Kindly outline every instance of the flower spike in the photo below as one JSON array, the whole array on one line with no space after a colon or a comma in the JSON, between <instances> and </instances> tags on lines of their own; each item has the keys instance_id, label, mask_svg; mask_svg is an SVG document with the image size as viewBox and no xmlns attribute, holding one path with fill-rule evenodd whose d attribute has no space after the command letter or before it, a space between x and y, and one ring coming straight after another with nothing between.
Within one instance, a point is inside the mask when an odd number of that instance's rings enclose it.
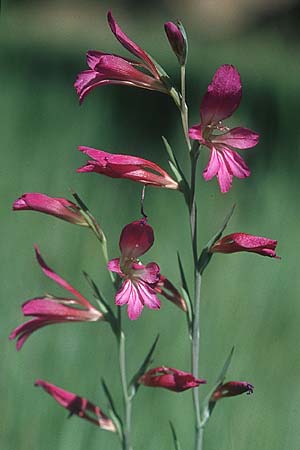
<instances>
[{"instance_id":1,"label":"flower spike","mask_svg":"<svg viewBox=\"0 0 300 450\"><path fill-rule=\"evenodd\" d=\"M223 65L216 72L211 83L208 87L207 91L202 100L200 108L200 114L201 122L197 125L193 126L189 131L189 135L191 139L197 140L203 145L210 149L210 160L202 175L207 182L217 175L220 188L222 193L228 192L231 187L233 176L240 178L245 178L250 175L250 171L245 162L234 149L246 149L254 147L258 143L259 135L255 132L247 128L243 128L239 127L230 129L222 125L222 121L231 116L238 107L240 103L242 94L242 87L239 73L236 68L230 65Z\"/></svg>"}]
</instances>

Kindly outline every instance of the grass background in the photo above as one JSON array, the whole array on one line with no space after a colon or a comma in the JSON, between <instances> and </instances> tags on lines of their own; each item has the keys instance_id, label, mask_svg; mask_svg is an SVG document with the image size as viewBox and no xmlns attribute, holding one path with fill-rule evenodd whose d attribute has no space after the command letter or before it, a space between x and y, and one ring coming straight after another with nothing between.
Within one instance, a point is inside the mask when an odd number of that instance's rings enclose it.
<instances>
[{"instance_id":1,"label":"grass background","mask_svg":"<svg viewBox=\"0 0 300 450\"><path fill-rule=\"evenodd\" d=\"M0 388L2 413L0 443L3 450L119 449L115 436L74 418L66 421L67 413L33 385L35 379L40 378L87 397L106 410L106 401L100 386L100 378L104 377L116 397L120 395L115 343L106 324L68 324L49 327L34 334L18 355L6 336L23 320L20 310L21 302L45 292L62 295L62 291L43 275L34 259L33 242L38 244L47 263L90 299L91 293L81 274L82 268L90 273L113 303L113 294L106 269L95 239L88 231L46 216L30 213L11 213L11 203L24 192L43 192L50 195L70 197L69 188L77 189L107 233L111 258L118 256L118 238L123 225L139 217L140 186L129 181L115 180L91 174L76 174L75 169L86 160L75 150L78 145L94 146L108 151L133 154L148 158L167 168L167 159L160 137L166 135L184 167L188 167L178 115L170 99L161 94L120 87L105 87L94 91L80 109L72 85L76 73L85 68L84 53L88 48L122 52L105 26L104 6L90 5L95 15L77 15L69 2L43 15L31 3L31 9L22 9L19 3L2 11L1 34L1 92L0 113L2 157L0 184L2 249L1 280L1 328L2 356ZM235 180L230 194L220 195L216 181L205 183L200 175L209 155L204 151L199 163L198 201L200 230L199 245L203 245L215 231L234 202L238 205L227 232L242 231L278 239L279 261L248 254L218 255L214 257L204 276L202 309L201 376L213 383L233 343L237 347L227 379L250 381L255 385L255 394L222 401L216 409L205 434L205 450L296 450L300 448L299 419L300 408L299 295L299 134L298 117L300 99L299 80L299 42L282 28L283 13L268 26L258 22L247 30L208 37L191 22L190 58L188 85L191 124L197 123L199 102L216 68L224 62L238 66L245 90L242 105L230 123L244 125L261 132L261 144L244 154L253 174L248 180ZM184 449L193 448L193 418L191 393L175 394L168 391L142 388L136 399L133 412L133 439L135 448L141 450L173 449L168 420L173 420ZM145 311L137 322L124 321L128 339L128 373L132 375L159 331L160 337L154 364L189 369L189 345L183 313L164 300L161 312ZM188 222L181 196L175 192L148 188L145 207L156 236L155 244L142 261L157 261L163 273L178 284L179 276L175 260L176 251L180 250L190 282L192 275ZM136 11L126 12L115 2L116 15L126 31L160 61L174 78L178 79L176 62L161 31L161 23L183 12L178 8L167 14L137 15ZM200 388L204 396L210 385ZM127 16L130 26L121 18Z\"/></svg>"}]
</instances>

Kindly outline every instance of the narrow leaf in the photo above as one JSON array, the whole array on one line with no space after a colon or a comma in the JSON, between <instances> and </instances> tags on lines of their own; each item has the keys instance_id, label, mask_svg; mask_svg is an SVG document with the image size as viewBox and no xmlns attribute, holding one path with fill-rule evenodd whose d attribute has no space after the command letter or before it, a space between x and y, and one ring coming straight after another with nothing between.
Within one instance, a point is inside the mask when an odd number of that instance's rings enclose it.
<instances>
[{"instance_id":1,"label":"narrow leaf","mask_svg":"<svg viewBox=\"0 0 300 450\"><path fill-rule=\"evenodd\" d=\"M182 450L182 448L178 439L175 428L174 427L172 422L170 420L169 422L173 439L174 445L174 450Z\"/></svg>"},{"instance_id":2,"label":"narrow leaf","mask_svg":"<svg viewBox=\"0 0 300 450\"><path fill-rule=\"evenodd\" d=\"M172 149L172 148L167 140L163 135L162 139L169 158L169 164L172 171L176 179L180 186L180 190L184 193L185 199L189 198L190 189L188 183L184 174L180 167L180 165Z\"/></svg>"},{"instance_id":3,"label":"narrow leaf","mask_svg":"<svg viewBox=\"0 0 300 450\"><path fill-rule=\"evenodd\" d=\"M122 421L115 407L113 399L111 394L103 378L101 380L102 387L103 389L109 405L109 413L111 417L111 418L116 426L117 431L119 436L120 436L121 440L123 439L123 426Z\"/></svg>"},{"instance_id":4,"label":"narrow leaf","mask_svg":"<svg viewBox=\"0 0 300 450\"><path fill-rule=\"evenodd\" d=\"M202 274L209 263L212 257L212 252L211 254L210 249L215 242L221 237L231 218L235 209L235 205L234 203L229 212L225 218L220 228L215 234L207 243L203 250L202 251L198 260L198 262L197 267L200 273Z\"/></svg>"},{"instance_id":5,"label":"narrow leaf","mask_svg":"<svg viewBox=\"0 0 300 450\"><path fill-rule=\"evenodd\" d=\"M94 293L94 297L96 298L99 305L99 307L101 311L106 317L106 318L109 322L114 332L114 333L118 333L117 320L110 306L106 300L104 296L96 284L87 272L83 271L83 275L84 275L88 283L92 289Z\"/></svg>"},{"instance_id":6,"label":"narrow leaf","mask_svg":"<svg viewBox=\"0 0 300 450\"><path fill-rule=\"evenodd\" d=\"M189 297L187 293L183 287L181 287L180 290L183 298L186 304L187 308L186 314L188 329L189 335L189 337L192 341L193 335L192 337L193 319L193 306Z\"/></svg>"},{"instance_id":7,"label":"narrow leaf","mask_svg":"<svg viewBox=\"0 0 300 450\"><path fill-rule=\"evenodd\" d=\"M133 397L135 396L140 386L139 381L140 378L147 370L152 361L152 357L158 341L159 340L159 336L158 334L143 362L139 369L133 377L130 383L129 388L130 396Z\"/></svg>"},{"instance_id":8,"label":"narrow leaf","mask_svg":"<svg viewBox=\"0 0 300 450\"><path fill-rule=\"evenodd\" d=\"M223 366L221 371L214 384L212 388L204 400L202 406L204 424L209 419L210 415L211 415L216 403L215 401L211 401L211 398L214 392L219 386L223 384L226 376L226 374L231 363L234 351L234 346L233 346Z\"/></svg>"},{"instance_id":9,"label":"narrow leaf","mask_svg":"<svg viewBox=\"0 0 300 450\"><path fill-rule=\"evenodd\" d=\"M190 298L190 295L186 279L184 271L183 266L179 252L177 250L177 255L178 263L180 274L182 286L187 293L189 298Z\"/></svg>"}]
</instances>

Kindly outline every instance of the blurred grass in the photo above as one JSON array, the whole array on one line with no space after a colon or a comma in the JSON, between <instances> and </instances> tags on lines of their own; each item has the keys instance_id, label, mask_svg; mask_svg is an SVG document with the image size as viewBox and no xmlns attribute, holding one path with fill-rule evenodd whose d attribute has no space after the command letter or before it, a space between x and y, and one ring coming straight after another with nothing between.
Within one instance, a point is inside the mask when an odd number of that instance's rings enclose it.
<instances>
[{"instance_id":1,"label":"blurred grass","mask_svg":"<svg viewBox=\"0 0 300 450\"><path fill-rule=\"evenodd\" d=\"M163 95L118 87L108 87L95 91L79 109L72 86L75 74L84 68L82 48L48 47L10 39L2 45L1 96L0 112L3 155L0 180L1 198L2 261L2 325L0 332L3 349L1 384L1 448L8 450L118 449L117 438L75 418L66 421L66 412L33 386L35 378L42 378L89 398L106 410L106 402L100 387L100 378L104 377L117 397L121 391L115 356L115 343L106 324L79 324L48 327L33 335L19 354L7 337L11 330L23 320L19 309L22 302L44 292L62 294L60 290L42 275L34 259L32 245L37 243L49 265L91 299L91 294L81 274L82 269L87 270L113 302L109 278L96 242L87 231L42 215L27 213L14 214L10 211L13 200L24 192L39 191L55 196L69 196L69 186L78 191L98 219L108 236L110 256L118 256L118 239L121 227L139 216L140 185L125 181L74 173L85 160L76 150L77 145L88 145L114 152L129 153L147 157L167 168L167 163L160 137L165 134L187 168L184 144L176 111L169 98ZM299 137L292 126L299 103L299 60L295 60L296 47L287 49L272 35L266 35L262 43L260 34L249 39L221 42L217 45L192 41L191 58L194 62L189 73L189 97L192 101L191 123L198 121L198 104L215 68L223 62L237 64L244 82L244 97L242 105L232 122L254 128L262 133L262 144L245 154L253 174L247 181L234 180L233 188L227 196L220 195L216 182L204 183L200 173L207 160L207 152L200 160L199 178L200 245L207 241L234 202L239 205L227 231L242 231L278 239L281 262L249 254L221 255L214 257L206 273L203 286L201 376L213 382L232 345L237 347L228 378L246 380L255 385L255 395L222 401L216 410L205 435L206 450L269 450L296 449L300 447L298 420L300 409L299 301L300 281L298 274L299 222ZM133 411L135 448L141 450L172 449L168 420L173 420L184 449L191 449L193 437L193 415L191 409L191 393L178 394L145 388L140 390ZM161 335L154 363L189 369L189 346L182 312L164 301L161 311L157 313L146 310L137 322L124 321L128 336L128 371L133 373L159 331ZM148 189L145 207L156 234L155 244L143 261L158 261L163 273L178 284L179 278L175 260L176 250L180 250L190 281L192 276L186 213L179 193ZM164 62L162 51L148 35L149 47ZM167 56L167 70L176 77L175 61ZM209 386L200 388L204 395Z\"/></svg>"}]
</instances>

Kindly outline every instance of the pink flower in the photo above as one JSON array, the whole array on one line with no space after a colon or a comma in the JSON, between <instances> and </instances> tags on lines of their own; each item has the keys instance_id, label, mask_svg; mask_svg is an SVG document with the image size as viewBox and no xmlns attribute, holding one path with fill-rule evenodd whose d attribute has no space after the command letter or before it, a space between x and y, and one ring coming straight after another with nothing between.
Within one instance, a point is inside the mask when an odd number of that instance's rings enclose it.
<instances>
[{"instance_id":1,"label":"pink flower","mask_svg":"<svg viewBox=\"0 0 300 450\"><path fill-rule=\"evenodd\" d=\"M233 233L222 238L215 243L210 250L211 253L219 252L222 253L232 253L244 251L249 252L253 252L265 256L273 257L279 259L281 258L276 255L275 249L277 245L277 241L268 238L257 236L252 235L244 233Z\"/></svg>"},{"instance_id":2,"label":"pink flower","mask_svg":"<svg viewBox=\"0 0 300 450\"><path fill-rule=\"evenodd\" d=\"M154 236L152 227L147 224L146 219L143 219L130 223L123 228L120 238L119 245L121 252L121 258L111 259L108 264L108 269L119 274L124 279L121 287L116 295L115 304L121 306L127 303L128 307L128 315L131 320L135 320L141 315L144 305L151 309L160 309L160 302L157 296L154 288L160 277L160 268L156 263L152 262L145 266L141 264L138 258L150 249L154 241Z\"/></svg>"},{"instance_id":3,"label":"pink flower","mask_svg":"<svg viewBox=\"0 0 300 450\"><path fill-rule=\"evenodd\" d=\"M123 47L139 59L133 60L112 54L95 51L87 51L87 62L89 69L78 74L76 81L74 85L81 103L84 98L91 90L97 86L112 84L118 84L138 87L150 90L160 91L165 93L169 92L166 86L161 79L157 69L151 57L127 36L121 29L110 12L108 12L108 23L112 32Z\"/></svg>"},{"instance_id":4,"label":"pink flower","mask_svg":"<svg viewBox=\"0 0 300 450\"><path fill-rule=\"evenodd\" d=\"M60 198L50 197L44 194L38 193L25 193L13 203L13 210L19 211L22 210L28 210L40 212L48 214L54 216L72 223L84 226L88 226L88 225L78 206L72 202L64 198Z\"/></svg>"},{"instance_id":5,"label":"pink flower","mask_svg":"<svg viewBox=\"0 0 300 450\"><path fill-rule=\"evenodd\" d=\"M231 381L219 386L218 387L214 392L212 395L211 399L212 401L216 401L222 398L234 396L244 394L242 393L247 393L247 395L249 395L253 393L254 387L253 385L247 382L246 382Z\"/></svg>"},{"instance_id":6,"label":"pink flower","mask_svg":"<svg viewBox=\"0 0 300 450\"><path fill-rule=\"evenodd\" d=\"M35 382L35 386L40 386L49 394L63 407L69 410L71 415L75 414L84 419L94 424L102 429L107 430L112 432L116 432L116 428L112 420L107 417L101 410L98 406L96 406L88 400L73 393L62 389L54 385L42 380L38 380Z\"/></svg>"},{"instance_id":7,"label":"pink flower","mask_svg":"<svg viewBox=\"0 0 300 450\"><path fill-rule=\"evenodd\" d=\"M144 374L139 380L140 383L146 386L155 387L159 387L168 389L176 392L180 392L184 391L188 389L197 387L201 384L207 383L204 379L199 379L195 378L192 374L173 368L163 366L161 367L153 368Z\"/></svg>"},{"instance_id":8,"label":"pink flower","mask_svg":"<svg viewBox=\"0 0 300 450\"><path fill-rule=\"evenodd\" d=\"M33 332L47 325L66 322L96 321L104 319L103 314L95 308L75 289L46 265L40 254L39 250L36 246L35 250L38 262L44 274L71 293L76 298L64 298L48 296L39 297L29 300L22 305L22 311L25 316L33 316L34 318L17 327L9 336L10 339L17 339L16 349L20 350L24 343Z\"/></svg>"},{"instance_id":9,"label":"pink flower","mask_svg":"<svg viewBox=\"0 0 300 450\"><path fill-rule=\"evenodd\" d=\"M242 87L239 73L232 65L223 65L216 72L210 85L201 102L200 111L201 122L197 125L193 126L189 131L189 135L192 139L197 140L203 145L207 146L210 150L210 160L203 174L205 181L211 180L215 176L217 176L221 191L224 193L230 190L233 177L244 178L250 176L250 170L235 149L246 149L254 147L258 143L259 135L250 129L238 127L231 129L223 126L222 121L231 116L238 107L240 103L242 94Z\"/></svg>"},{"instance_id":10,"label":"pink flower","mask_svg":"<svg viewBox=\"0 0 300 450\"><path fill-rule=\"evenodd\" d=\"M113 154L92 148L88 147L80 146L79 150L86 154L93 159L88 161L88 164L78 169L77 172L96 172L114 178L121 178L128 179L148 185L159 187L163 187L171 189L179 189L178 183L171 178L161 167L150 161L141 158L128 155Z\"/></svg>"},{"instance_id":11,"label":"pink flower","mask_svg":"<svg viewBox=\"0 0 300 450\"><path fill-rule=\"evenodd\" d=\"M176 55L180 65L184 65L186 63L187 51L187 41L185 32L181 23L179 22L175 23L171 22L167 22L164 26L166 34L172 49Z\"/></svg>"}]
</instances>

